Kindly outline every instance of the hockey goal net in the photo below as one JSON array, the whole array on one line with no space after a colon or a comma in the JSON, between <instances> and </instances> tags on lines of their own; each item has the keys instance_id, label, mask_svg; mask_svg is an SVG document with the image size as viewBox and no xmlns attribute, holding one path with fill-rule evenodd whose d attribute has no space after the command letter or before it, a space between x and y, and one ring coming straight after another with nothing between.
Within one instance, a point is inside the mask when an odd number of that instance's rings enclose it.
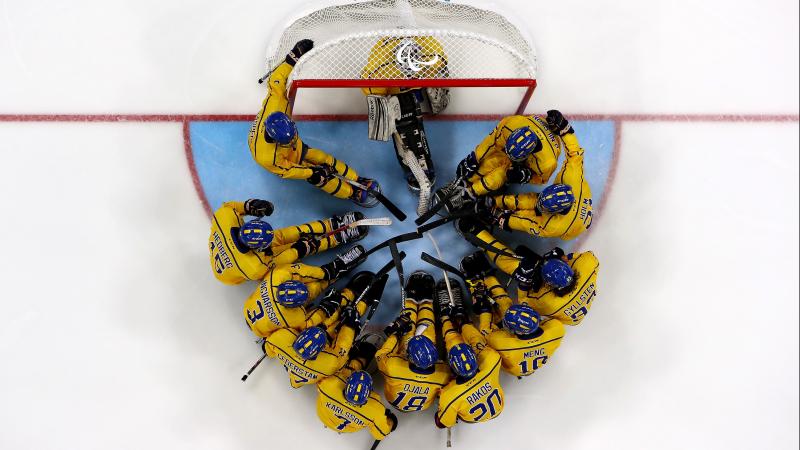
<instances>
[{"instance_id":1,"label":"hockey goal net","mask_svg":"<svg viewBox=\"0 0 800 450\"><path fill-rule=\"evenodd\" d=\"M533 47L516 26L501 14L465 4L434 0L375 0L337 4L316 10L293 21L272 45L268 53L267 70L276 66L297 41L308 38L314 41L315 47L299 60L289 80L289 97L295 105L295 114L335 114L362 113L367 110L363 91L368 90L379 93L405 88L450 88L450 101L445 113L479 115L523 113L536 85L536 55Z\"/></svg>"}]
</instances>

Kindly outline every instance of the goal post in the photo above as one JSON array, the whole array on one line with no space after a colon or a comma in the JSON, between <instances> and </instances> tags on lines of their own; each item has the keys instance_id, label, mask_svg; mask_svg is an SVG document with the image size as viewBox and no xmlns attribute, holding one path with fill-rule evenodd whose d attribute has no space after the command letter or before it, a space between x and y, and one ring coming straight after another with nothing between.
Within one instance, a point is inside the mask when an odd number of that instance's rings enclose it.
<instances>
[{"instance_id":1,"label":"goal post","mask_svg":"<svg viewBox=\"0 0 800 450\"><path fill-rule=\"evenodd\" d=\"M533 47L521 31L500 13L465 4L432 0L370 0L336 4L313 11L293 21L274 42L268 54L267 66L270 70L276 67L296 42L302 39L312 39L315 43L314 48L299 59L289 79L289 99L294 104L312 91L322 91L318 95L323 113L327 101L339 91L354 90L344 102L358 105L350 112L362 112L366 110L365 96L357 91L381 94L416 88L449 88L452 101L445 114L523 114L536 86L536 55ZM476 97L468 101L462 97Z\"/></svg>"}]
</instances>

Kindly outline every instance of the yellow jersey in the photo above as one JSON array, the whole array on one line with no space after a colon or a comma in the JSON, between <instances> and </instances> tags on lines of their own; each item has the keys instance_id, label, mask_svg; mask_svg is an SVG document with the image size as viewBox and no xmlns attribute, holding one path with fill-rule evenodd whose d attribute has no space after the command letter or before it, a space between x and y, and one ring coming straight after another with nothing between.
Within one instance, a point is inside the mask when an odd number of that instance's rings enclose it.
<instances>
[{"instance_id":1,"label":"yellow jersey","mask_svg":"<svg viewBox=\"0 0 800 450\"><path fill-rule=\"evenodd\" d=\"M515 115L506 117L500 121L496 127L476 148L474 152L479 165L479 172L469 179L475 183L484 173L491 172L491 177L499 177L502 173L503 180L493 180L485 182L495 190L497 189L496 185L502 186L506 182L505 173L494 170L499 164L496 160L502 160L507 168L512 165L505 152L506 141L513 131L519 128L527 126L535 133L542 143L541 150L528 156L525 163L533 171L534 175L530 181L531 184L545 184L556 170L559 157L561 153L563 144L560 137L550 131L545 120L537 116L523 116ZM485 167L484 161L491 161L491 167Z\"/></svg>"},{"instance_id":2,"label":"yellow jersey","mask_svg":"<svg viewBox=\"0 0 800 450\"><path fill-rule=\"evenodd\" d=\"M362 69L361 78L366 79L443 78L447 77L447 60L441 43L432 36L417 36L415 37L389 37L381 38L371 49L366 66ZM373 87L361 89L365 95L395 95L414 89L393 87ZM411 69L411 64L420 69L417 71ZM415 53L414 47L422 50Z\"/></svg>"},{"instance_id":3,"label":"yellow jersey","mask_svg":"<svg viewBox=\"0 0 800 450\"><path fill-rule=\"evenodd\" d=\"M384 394L387 400L392 406L401 411L406 412L426 410L431 406L441 390L453 378L447 363L439 362L427 369L412 368L407 358L401 356L399 341L396 335L390 335L375 355L379 371L384 375Z\"/></svg>"},{"instance_id":4,"label":"yellow jersey","mask_svg":"<svg viewBox=\"0 0 800 450\"><path fill-rule=\"evenodd\" d=\"M353 369L347 366L334 375L325 378L317 384L318 395L316 408L318 417L326 427L341 433L353 433L367 427L374 439L381 440L392 431L393 425L386 413L387 411L378 394L372 392L367 402L360 406L354 405L346 401L343 394L346 381Z\"/></svg>"},{"instance_id":5,"label":"yellow jersey","mask_svg":"<svg viewBox=\"0 0 800 450\"><path fill-rule=\"evenodd\" d=\"M597 275L599 270L599 261L591 251L578 254L572 253L566 256L566 261L575 273L574 287L568 292L559 292L546 285L536 292L519 291L518 302L526 303L533 307L538 313L557 319L566 325L578 325L588 313L596 294Z\"/></svg>"},{"instance_id":6,"label":"yellow jersey","mask_svg":"<svg viewBox=\"0 0 800 450\"><path fill-rule=\"evenodd\" d=\"M226 202L213 214L209 239L210 262L214 276L220 281L226 284L233 285L249 280L261 280L269 269L271 257L265 253L257 252L243 245L234 237L243 224L245 214L243 202Z\"/></svg>"},{"instance_id":7,"label":"yellow jersey","mask_svg":"<svg viewBox=\"0 0 800 450\"><path fill-rule=\"evenodd\" d=\"M518 377L531 375L538 369L547 362L559 346L565 333L565 326L558 320L544 319L539 328L532 338L523 340L507 330L499 329L490 332L486 338L488 345L497 351L501 357L503 369L510 374Z\"/></svg>"},{"instance_id":8,"label":"yellow jersey","mask_svg":"<svg viewBox=\"0 0 800 450\"><path fill-rule=\"evenodd\" d=\"M309 291L309 299L316 298L331 281L325 279L325 273L320 267L297 263L279 266L270 271L260 283L256 289L246 300L243 306L243 312L246 322L253 332L260 337L266 337L278 329L283 328L291 328L299 330L321 323L325 318L325 314L320 310L315 310L309 318L304 307L286 307L276 301L278 286L285 281L294 280L304 282Z\"/></svg>"},{"instance_id":9,"label":"yellow jersey","mask_svg":"<svg viewBox=\"0 0 800 450\"><path fill-rule=\"evenodd\" d=\"M332 375L342 368L347 361L347 356L355 337L354 330L343 325L333 344L328 344L325 349L320 352L314 360L303 360L293 349L294 342L299 334L296 330L285 328L280 329L272 333L265 341L264 350L269 357L278 359L287 372L291 386L297 388L309 384L315 384L326 377Z\"/></svg>"},{"instance_id":10,"label":"yellow jersey","mask_svg":"<svg viewBox=\"0 0 800 450\"><path fill-rule=\"evenodd\" d=\"M498 416L504 408L504 394L500 382L500 372L502 361L499 353L490 347L483 347L478 353L478 371L476 375L466 382L456 379L452 380L441 391L437 416L439 421L446 427L451 427L455 425L458 419L470 423L485 422Z\"/></svg>"},{"instance_id":11,"label":"yellow jersey","mask_svg":"<svg viewBox=\"0 0 800 450\"><path fill-rule=\"evenodd\" d=\"M308 147L302 142L298 134L294 143L289 145L281 145L267 140L264 133L264 123L267 117L274 112L282 112L291 117L292 113L286 91L287 80L294 67L283 61L271 74L268 81L268 93L263 102L262 107L252 123L248 137L248 144L253 158L256 162L267 170L283 178L292 179L308 179L313 173L311 167L301 165Z\"/></svg>"}]
</instances>

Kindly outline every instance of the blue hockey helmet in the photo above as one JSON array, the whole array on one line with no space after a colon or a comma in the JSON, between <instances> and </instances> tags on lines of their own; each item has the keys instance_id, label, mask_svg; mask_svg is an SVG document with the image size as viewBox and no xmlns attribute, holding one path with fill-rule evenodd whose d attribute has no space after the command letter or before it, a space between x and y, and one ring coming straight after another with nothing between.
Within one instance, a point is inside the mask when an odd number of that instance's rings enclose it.
<instances>
[{"instance_id":1,"label":"blue hockey helmet","mask_svg":"<svg viewBox=\"0 0 800 450\"><path fill-rule=\"evenodd\" d=\"M531 154L536 152L541 145L540 139L530 127L521 127L512 132L507 139L505 147L505 152L511 160L516 162L525 160Z\"/></svg>"},{"instance_id":2,"label":"blue hockey helmet","mask_svg":"<svg viewBox=\"0 0 800 450\"><path fill-rule=\"evenodd\" d=\"M566 288L572 284L574 276L574 272L568 264L559 259L548 259L543 263L541 270L542 277L545 283L558 289Z\"/></svg>"},{"instance_id":3,"label":"blue hockey helmet","mask_svg":"<svg viewBox=\"0 0 800 450\"><path fill-rule=\"evenodd\" d=\"M456 375L466 378L472 378L477 372L478 367L476 355L470 346L465 343L460 343L452 347L448 353L448 357L449 365Z\"/></svg>"},{"instance_id":4,"label":"blue hockey helmet","mask_svg":"<svg viewBox=\"0 0 800 450\"><path fill-rule=\"evenodd\" d=\"M273 227L268 223L261 220L253 220L244 224L239 230L239 240L248 247L255 250L263 250L269 247L273 239Z\"/></svg>"},{"instance_id":5,"label":"blue hockey helmet","mask_svg":"<svg viewBox=\"0 0 800 450\"><path fill-rule=\"evenodd\" d=\"M323 349L327 343L325 331L319 327L315 326L306 329L298 335L293 344L294 351L304 360L313 360Z\"/></svg>"},{"instance_id":6,"label":"blue hockey helmet","mask_svg":"<svg viewBox=\"0 0 800 450\"><path fill-rule=\"evenodd\" d=\"M372 391L373 381L371 376L366 371L360 370L352 373L347 379L345 384L345 388L343 392L344 398L351 404L359 406L366 404Z\"/></svg>"},{"instance_id":7,"label":"blue hockey helmet","mask_svg":"<svg viewBox=\"0 0 800 450\"><path fill-rule=\"evenodd\" d=\"M532 307L526 304L516 304L509 307L503 317L503 322L505 327L515 334L520 335L525 335L533 333L539 328L540 316Z\"/></svg>"},{"instance_id":8,"label":"blue hockey helmet","mask_svg":"<svg viewBox=\"0 0 800 450\"><path fill-rule=\"evenodd\" d=\"M278 284L277 289L276 301L281 305L292 308L302 306L308 299L309 291L306 285L299 281L291 280Z\"/></svg>"},{"instance_id":9,"label":"blue hockey helmet","mask_svg":"<svg viewBox=\"0 0 800 450\"><path fill-rule=\"evenodd\" d=\"M575 198L572 189L569 185L561 184L554 184L545 188L539 195L537 201L537 208L541 211L548 213L560 213L568 211L573 205Z\"/></svg>"},{"instance_id":10,"label":"blue hockey helmet","mask_svg":"<svg viewBox=\"0 0 800 450\"><path fill-rule=\"evenodd\" d=\"M290 144L297 134L296 126L289 116L282 112L274 112L268 116L265 122L265 132L270 139L282 145L286 145Z\"/></svg>"},{"instance_id":11,"label":"blue hockey helmet","mask_svg":"<svg viewBox=\"0 0 800 450\"><path fill-rule=\"evenodd\" d=\"M438 354L434 343L427 337L423 335L413 336L408 342L407 347L407 353L409 361L417 367L422 369L426 369L432 366L438 360Z\"/></svg>"}]
</instances>

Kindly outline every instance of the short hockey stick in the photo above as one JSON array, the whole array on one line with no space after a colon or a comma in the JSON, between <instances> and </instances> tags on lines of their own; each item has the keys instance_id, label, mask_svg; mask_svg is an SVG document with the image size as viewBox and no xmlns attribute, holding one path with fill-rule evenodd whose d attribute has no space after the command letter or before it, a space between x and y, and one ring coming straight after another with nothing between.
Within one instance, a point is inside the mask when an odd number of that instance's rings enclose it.
<instances>
[{"instance_id":1,"label":"short hockey stick","mask_svg":"<svg viewBox=\"0 0 800 450\"><path fill-rule=\"evenodd\" d=\"M246 381L247 379L266 357L267 356L266 351L256 362L246 373L246 374L242 376L241 381ZM259 342L263 345L265 341L264 337L256 342Z\"/></svg>"},{"instance_id":2,"label":"short hockey stick","mask_svg":"<svg viewBox=\"0 0 800 450\"><path fill-rule=\"evenodd\" d=\"M409 241L418 239L423 238L421 234L417 232L412 232L395 236L380 243L368 250L365 254L368 256L375 252L388 246L393 242L397 243Z\"/></svg>"},{"instance_id":3,"label":"short hockey stick","mask_svg":"<svg viewBox=\"0 0 800 450\"><path fill-rule=\"evenodd\" d=\"M367 218L355 221L347 225L342 226L330 231L321 233L313 233L317 240L321 240L325 238L336 234L351 228L362 226L389 226L393 223L391 218L387 217L383 217L379 218Z\"/></svg>"},{"instance_id":4,"label":"short hockey stick","mask_svg":"<svg viewBox=\"0 0 800 450\"><path fill-rule=\"evenodd\" d=\"M366 186L356 181L347 178L338 174L333 174L333 176L354 187L364 190L370 195L374 196L389 212L402 222L407 218L406 214L398 207L380 192L373 190L371 190Z\"/></svg>"}]
</instances>

